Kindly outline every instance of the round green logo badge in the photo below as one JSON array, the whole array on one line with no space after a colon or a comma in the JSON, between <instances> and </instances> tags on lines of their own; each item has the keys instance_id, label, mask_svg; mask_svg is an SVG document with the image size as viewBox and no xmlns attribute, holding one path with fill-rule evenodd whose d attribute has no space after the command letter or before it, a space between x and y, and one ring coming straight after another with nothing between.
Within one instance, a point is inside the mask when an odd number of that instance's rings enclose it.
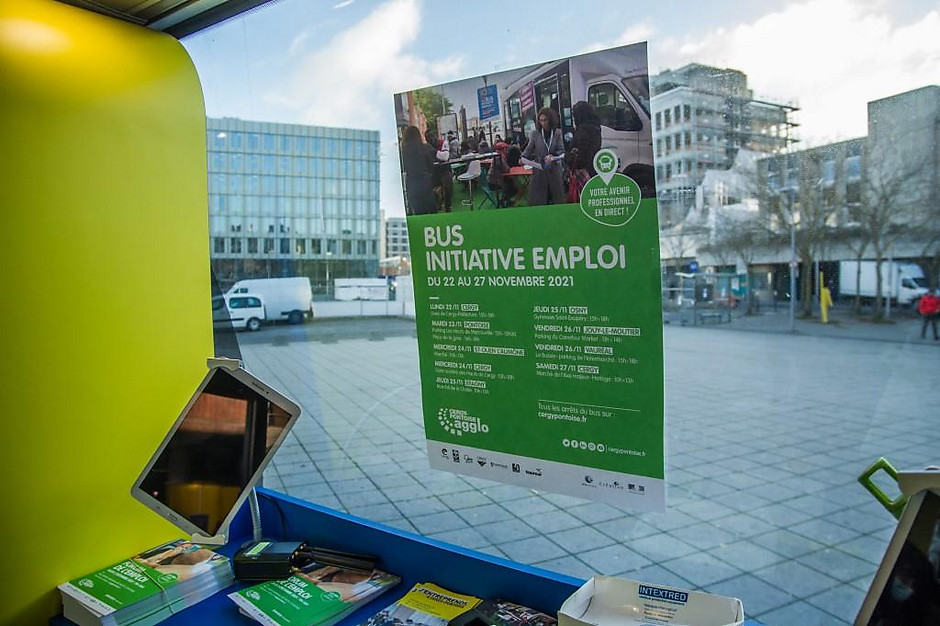
<instances>
[{"instance_id":1,"label":"round green logo badge","mask_svg":"<svg viewBox=\"0 0 940 626\"><path fill-rule=\"evenodd\" d=\"M638 184L632 179L622 174L617 173L619 162L617 155L611 149L602 149L595 155L593 163L598 175L589 180L581 191L580 204L583 213L592 220L608 226L621 226L633 219L639 207L641 196Z\"/></svg>"},{"instance_id":2,"label":"round green logo badge","mask_svg":"<svg viewBox=\"0 0 940 626\"><path fill-rule=\"evenodd\" d=\"M161 585L165 585L173 583L177 581L178 575L174 573L161 573L157 578L157 582Z\"/></svg>"}]
</instances>

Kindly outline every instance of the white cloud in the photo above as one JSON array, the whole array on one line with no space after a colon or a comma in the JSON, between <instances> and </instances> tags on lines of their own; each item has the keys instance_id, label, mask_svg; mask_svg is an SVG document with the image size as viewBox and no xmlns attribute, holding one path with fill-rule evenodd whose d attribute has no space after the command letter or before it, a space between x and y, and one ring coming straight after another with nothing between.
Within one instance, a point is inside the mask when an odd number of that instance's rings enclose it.
<instances>
[{"instance_id":1,"label":"white cloud","mask_svg":"<svg viewBox=\"0 0 940 626\"><path fill-rule=\"evenodd\" d=\"M310 38L310 31L306 29L292 39L288 49L288 57L294 57L305 49L306 44Z\"/></svg>"},{"instance_id":2,"label":"white cloud","mask_svg":"<svg viewBox=\"0 0 940 626\"><path fill-rule=\"evenodd\" d=\"M900 24L891 16L889 4L878 1L809 0L793 3L750 22L679 38L666 37L659 39L651 32L651 63L653 70L697 62L739 69L748 74L749 84L756 96L779 101L796 100L801 110L796 116L801 125L797 135L809 145L867 134L867 102L912 89L940 82L940 10L930 11L911 23ZM625 42L635 36L634 27L619 38Z\"/></svg>"},{"instance_id":3,"label":"white cloud","mask_svg":"<svg viewBox=\"0 0 940 626\"><path fill-rule=\"evenodd\" d=\"M317 50L302 56L295 71L283 87L276 92L267 94L266 99L299 111L304 123L333 126L347 126L361 128L377 128L392 111L392 93L430 83L437 77L454 72L461 64L459 57L427 61L409 52L409 48L417 39L421 24L420 4L416 0L392 0L381 5L361 21L324 44Z\"/></svg>"},{"instance_id":4,"label":"white cloud","mask_svg":"<svg viewBox=\"0 0 940 626\"><path fill-rule=\"evenodd\" d=\"M269 103L281 105L298 113L294 117L307 124L359 128L379 129L382 140L381 194L383 209L392 214L403 214L403 203L395 142L397 138L392 97L393 93L440 82L443 77L458 75L464 62L460 55L428 60L419 57L410 50L418 38L422 21L420 1L416 0L391 0L379 6L359 22L335 36L316 50L301 55L296 70L280 89L264 96Z\"/></svg>"}]
</instances>

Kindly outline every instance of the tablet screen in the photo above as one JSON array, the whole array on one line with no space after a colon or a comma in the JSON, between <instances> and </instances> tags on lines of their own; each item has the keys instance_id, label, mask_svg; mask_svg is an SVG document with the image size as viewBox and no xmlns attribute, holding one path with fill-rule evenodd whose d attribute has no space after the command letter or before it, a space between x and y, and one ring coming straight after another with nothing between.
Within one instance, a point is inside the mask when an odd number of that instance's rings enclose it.
<instances>
[{"instance_id":1,"label":"tablet screen","mask_svg":"<svg viewBox=\"0 0 940 626\"><path fill-rule=\"evenodd\" d=\"M291 421L290 413L224 369L216 369L171 432L155 461L139 482L139 489L188 520L208 535L214 535L258 470L268 461L267 457Z\"/></svg>"},{"instance_id":2,"label":"tablet screen","mask_svg":"<svg viewBox=\"0 0 940 626\"><path fill-rule=\"evenodd\" d=\"M940 498L934 491L927 491L899 552L890 574L881 592L874 610L866 624L870 626L923 626L940 624Z\"/></svg>"}]
</instances>

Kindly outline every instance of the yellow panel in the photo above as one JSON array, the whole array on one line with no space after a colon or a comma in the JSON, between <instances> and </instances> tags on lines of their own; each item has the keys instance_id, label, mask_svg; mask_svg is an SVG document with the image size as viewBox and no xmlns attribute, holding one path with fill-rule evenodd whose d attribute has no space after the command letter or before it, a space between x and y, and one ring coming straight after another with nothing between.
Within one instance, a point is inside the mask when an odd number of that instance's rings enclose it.
<instances>
[{"instance_id":1,"label":"yellow panel","mask_svg":"<svg viewBox=\"0 0 940 626\"><path fill-rule=\"evenodd\" d=\"M0 624L41 623L59 610L57 584L182 534L130 497L129 488L202 377L211 348L204 105L196 72L184 49L174 38L48 0L0 0L0 178L2 296L0 300L0 421L0 539L3 543L3 583L0 587Z\"/></svg>"}]
</instances>

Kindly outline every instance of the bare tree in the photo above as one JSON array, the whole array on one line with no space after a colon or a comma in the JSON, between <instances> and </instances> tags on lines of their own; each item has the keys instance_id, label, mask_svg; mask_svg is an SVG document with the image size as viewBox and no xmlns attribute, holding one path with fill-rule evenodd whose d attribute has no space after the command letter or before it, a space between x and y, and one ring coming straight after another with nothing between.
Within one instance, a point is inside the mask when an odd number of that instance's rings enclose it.
<instances>
[{"instance_id":1,"label":"bare tree","mask_svg":"<svg viewBox=\"0 0 940 626\"><path fill-rule=\"evenodd\" d=\"M838 211L836 203L827 201L822 187L821 168L821 154L814 153L790 162L791 155L778 157L777 162L785 164L785 184L773 189L765 186L763 209L770 219L769 226L772 235L781 245L792 227L795 232L795 251L805 268L810 268L820 256L832 233ZM811 317L813 303L812 294L814 277L812 271L802 271L800 278L800 295L802 316Z\"/></svg>"},{"instance_id":2,"label":"bare tree","mask_svg":"<svg viewBox=\"0 0 940 626\"><path fill-rule=\"evenodd\" d=\"M861 262L870 243L869 237L867 233L864 229L854 228L845 233L843 238L846 246L852 253L856 263L855 290L855 294L852 307L852 312L856 314L860 313L861 309L861 284L862 264Z\"/></svg>"},{"instance_id":3,"label":"bare tree","mask_svg":"<svg viewBox=\"0 0 940 626\"><path fill-rule=\"evenodd\" d=\"M872 149L868 156L868 165L863 188L863 197L859 212L861 228L872 249L875 262L876 289L874 319L879 321L883 316L884 288L882 277L882 266L892 247L903 237L913 235L923 212L923 203L928 191L926 183L927 161L913 162L904 158L893 142L889 145Z\"/></svg>"},{"instance_id":4,"label":"bare tree","mask_svg":"<svg viewBox=\"0 0 940 626\"><path fill-rule=\"evenodd\" d=\"M754 301L750 281L750 268L759 252L765 248L767 241L767 233L763 221L756 215L735 215L727 213L721 213L716 218L716 228L714 237L707 247L708 251L723 263L733 260L740 260L745 267L746 313L751 314L754 310Z\"/></svg>"},{"instance_id":5,"label":"bare tree","mask_svg":"<svg viewBox=\"0 0 940 626\"><path fill-rule=\"evenodd\" d=\"M664 260L673 259L679 263L684 259L690 257L695 252L697 245L703 234L703 229L697 229L683 228L684 224L678 227L660 232L661 249L661 256Z\"/></svg>"},{"instance_id":6,"label":"bare tree","mask_svg":"<svg viewBox=\"0 0 940 626\"><path fill-rule=\"evenodd\" d=\"M929 288L937 290L940 286L940 189L935 185L930 184L929 177L924 181L926 196L926 201L922 203L922 211L916 211L912 218L914 237L921 243L920 262L926 271Z\"/></svg>"}]
</instances>

